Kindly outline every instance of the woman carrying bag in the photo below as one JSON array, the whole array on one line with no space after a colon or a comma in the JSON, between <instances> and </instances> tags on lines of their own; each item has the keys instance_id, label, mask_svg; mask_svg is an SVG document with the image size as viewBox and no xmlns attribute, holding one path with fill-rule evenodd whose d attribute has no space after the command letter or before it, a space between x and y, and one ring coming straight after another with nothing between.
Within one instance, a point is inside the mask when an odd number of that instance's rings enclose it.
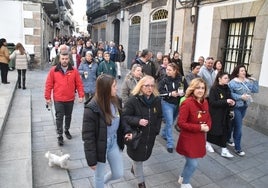
<instances>
[{"instance_id":1,"label":"woman carrying bag","mask_svg":"<svg viewBox=\"0 0 268 188\"><path fill-rule=\"evenodd\" d=\"M15 68L17 69L18 75L18 87L20 90L21 86L21 79L22 81L22 88L25 89L26 89L26 83L25 85L26 79L26 71L28 66L28 62L30 59L30 57L28 53L27 54L22 44L21 43L17 43L15 47L15 49L11 55L10 54L10 59L15 59Z\"/></svg>"},{"instance_id":2,"label":"woman carrying bag","mask_svg":"<svg viewBox=\"0 0 268 188\"><path fill-rule=\"evenodd\" d=\"M128 99L124 106L123 111L123 124L125 128L125 138L127 145L127 153L129 157L133 160L133 165L130 171L138 178L138 188L146 188L144 175L143 168L143 162L149 159L151 155L152 151L155 141L156 136L158 135L160 130L162 118L162 114L161 103L160 97L158 97L158 93L154 78L147 75L140 79L140 80L134 88L132 92L132 96ZM138 143L133 143L132 141L136 142L137 140L134 133L140 132L139 136Z\"/></svg>"}]
</instances>

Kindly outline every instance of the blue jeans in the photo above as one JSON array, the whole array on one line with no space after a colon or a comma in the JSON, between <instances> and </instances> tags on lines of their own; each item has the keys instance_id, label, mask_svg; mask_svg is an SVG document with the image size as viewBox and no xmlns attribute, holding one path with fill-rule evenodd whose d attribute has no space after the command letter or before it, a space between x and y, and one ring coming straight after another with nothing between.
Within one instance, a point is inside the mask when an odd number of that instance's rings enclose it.
<instances>
[{"instance_id":1,"label":"blue jeans","mask_svg":"<svg viewBox=\"0 0 268 188\"><path fill-rule=\"evenodd\" d=\"M138 183L141 183L145 181L145 179L143 169L143 162L141 161L133 161L133 168L135 177L137 177L138 181Z\"/></svg>"},{"instance_id":2,"label":"blue jeans","mask_svg":"<svg viewBox=\"0 0 268 188\"><path fill-rule=\"evenodd\" d=\"M242 106L244 107L240 107L234 108L234 115L235 115L231 125L231 130L229 134L229 141L231 138L233 132L233 138L235 146L235 150L237 151L241 151L241 145L242 129L243 119L246 113L247 107L248 106Z\"/></svg>"},{"instance_id":3,"label":"blue jeans","mask_svg":"<svg viewBox=\"0 0 268 188\"><path fill-rule=\"evenodd\" d=\"M107 172L109 173L105 173L106 171L106 163L104 163L98 162L96 167L95 174L94 179L95 177L95 188L104 188L104 184L105 184L109 181L121 178L123 175L123 162L122 155L118 146L117 141L117 137L115 134L114 136L107 138L107 143L106 158L110 166L111 171Z\"/></svg>"},{"instance_id":4,"label":"blue jeans","mask_svg":"<svg viewBox=\"0 0 268 188\"><path fill-rule=\"evenodd\" d=\"M186 184L188 184L190 181L191 177L192 177L194 172L196 169L198 164L198 160L197 158L193 158L185 157L186 161L186 163L185 163L183 171L181 175L183 178L183 182L181 183Z\"/></svg>"},{"instance_id":5,"label":"blue jeans","mask_svg":"<svg viewBox=\"0 0 268 188\"><path fill-rule=\"evenodd\" d=\"M161 102L163 115L165 120L165 125L163 129L162 130L161 136L167 140L167 148L173 148L174 142L173 133L172 135L173 124L174 120L175 120L178 113L178 109L177 105L169 103L163 100Z\"/></svg>"}]
</instances>

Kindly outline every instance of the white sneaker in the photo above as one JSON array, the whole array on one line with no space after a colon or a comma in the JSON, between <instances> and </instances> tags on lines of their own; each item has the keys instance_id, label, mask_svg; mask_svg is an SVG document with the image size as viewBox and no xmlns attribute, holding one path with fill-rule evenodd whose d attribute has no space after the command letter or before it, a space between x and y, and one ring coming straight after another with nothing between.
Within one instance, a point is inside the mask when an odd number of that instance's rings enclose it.
<instances>
[{"instance_id":1,"label":"white sneaker","mask_svg":"<svg viewBox=\"0 0 268 188\"><path fill-rule=\"evenodd\" d=\"M235 150L236 154L240 156L244 156L245 154L245 152L243 151L239 151Z\"/></svg>"},{"instance_id":2,"label":"white sneaker","mask_svg":"<svg viewBox=\"0 0 268 188\"><path fill-rule=\"evenodd\" d=\"M228 141L227 144L232 147L236 146L235 145L234 142Z\"/></svg>"},{"instance_id":3,"label":"white sneaker","mask_svg":"<svg viewBox=\"0 0 268 188\"><path fill-rule=\"evenodd\" d=\"M181 188L192 188L191 184L181 184Z\"/></svg>"},{"instance_id":4,"label":"white sneaker","mask_svg":"<svg viewBox=\"0 0 268 188\"><path fill-rule=\"evenodd\" d=\"M223 157L230 158L234 157L229 151L227 148L222 148L221 155Z\"/></svg>"},{"instance_id":5,"label":"white sneaker","mask_svg":"<svg viewBox=\"0 0 268 188\"><path fill-rule=\"evenodd\" d=\"M209 152L213 153L214 151L214 150L210 143L208 142L206 142L206 150Z\"/></svg>"},{"instance_id":6,"label":"white sneaker","mask_svg":"<svg viewBox=\"0 0 268 188\"><path fill-rule=\"evenodd\" d=\"M181 176L179 176L178 183L181 184L182 184L183 181L183 177Z\"/></svg>"}]
</instances>

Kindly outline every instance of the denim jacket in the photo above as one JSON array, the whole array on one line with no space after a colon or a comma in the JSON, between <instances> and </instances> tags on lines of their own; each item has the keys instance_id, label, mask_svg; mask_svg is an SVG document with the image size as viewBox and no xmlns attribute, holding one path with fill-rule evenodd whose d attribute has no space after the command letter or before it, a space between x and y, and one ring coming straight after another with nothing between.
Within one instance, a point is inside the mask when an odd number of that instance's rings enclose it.
<instances>
[{"instance_id":1,"label":"denim jacket","mask_svg":"<svg viewBox=\"0 0 268 188\"><path fill-rule=\"evenodd\" d=\"M83 82L84 90L85 93L94 94L95 92L96 86L97 72L98 64L95 62L90 63L86 61L84 62L82 62L79 67L78 70L81 76ZM88 72L88 77L86 78L84 74L84 72Z\"/></svg>"},{"instance_id":2,"label":"denim jacket","mask_svg":"<svg viewBox=\"0 0 268 188\"><path fill-rule=\"evenodd\" d=\"M239 107L248 106L252 101L250 100L246 101L242 100L241 96L244 94L248 94L250 95L252 93L258 93L259 89L259 85L257 80L250 80L246 79L246 81L242 82L238 82L234 80L236 79L232 79L229 83L228 85L231 91L232 98L236 101L236 103L235 107Z\"/></svg>"}]
</instances>

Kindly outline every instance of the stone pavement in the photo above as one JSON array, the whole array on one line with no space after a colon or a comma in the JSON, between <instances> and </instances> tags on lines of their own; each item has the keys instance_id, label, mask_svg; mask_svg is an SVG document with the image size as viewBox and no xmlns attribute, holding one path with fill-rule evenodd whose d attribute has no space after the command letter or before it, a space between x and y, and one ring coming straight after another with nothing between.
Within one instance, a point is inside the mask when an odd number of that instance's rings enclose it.
<instances>
[{"instance_id":1,"label":"stone pavement","mask_svg":"<svg viewBox=\"0 0 268 188\"><path fill-rule=\"evenodd\" d=\"M48 69L43 70L35 70L27 72L27 90L22 90L16 89L14 97L10 97L14 91L15 87L15 79L9 80L14 83L7 86L0 83L0 118L6 121L0 121L1 125L7 121L0 143L0 188L10 187L15 188L17 187L64 188L72 187L77 188L91 188L93 184L93 171L88 167L84 156L83 145L81 138L81 131L83 112L83 104L75 102L73 113L73 117L70 131L73 136L72 140L65 139L65 143L63 147L59 147L57 144L53 110L49 111L45 108L45 101L43 96L44 84ZM204 158L199 160L199 166L191 181L192 187L213 188L223 187L230 188L248 188L253 187L260 188L264 188L268 187L268 137L245 126L243 126L243 133L242 146L246 153L246 157L240 157L236 155L233 159L227 159L220 156L220 148L215 146L216 152L207 154ZM150 159L144 163L144 168L146 179L146 184L148 188L171 188L180 187L177 181L179 174L182 170L185 161L183 157L179 155L175 152L171 154L166 151L165 142L162 138L158 136ZM124 170L124 177L116 181L110 182L106 187L115 188L132 188L137 187L136 178L130 173L131 161L124 150L123 154ZM45 151L50 151L54 153L69 153L71 156L68 170L61 169L56 167L50 168L47 164L48 160L44 157ZM18 133L18 126L25 127L26 124L32 127L26 128ZM26 117L28 116L30 111L31 122L29 123ZM176 141L178 137L178 133L174 130L174 135ZM8 75L16 77L15 71ZM9 117L2 115L9 111ZM119 89L122 82L122 78L118 83ZM19 150L13 155L11 150ZM31 154L25 154L31 148ZM14 107L9 109L10 102ZM5 152L11 154L6 157ZM12 103L9 100L13 99Z\"/></svg>"},{"instance_id":2,"label":"stone pavement","mask_svg":"<svg viewBox=\"0 0 268 188\"><path fill-rule=\"evenodd\" d=\"M10 72L8 76L9 80L12 83L7 85L1 84L0 89L1 102L0 107L1 111L0 115L2 119L2 121L0 125L1 129L0 150L0 188L11 187L32 187L32 175L31 140L31 101L30 90L22 90L15 92L16 84L15 80L17 76L15 72ZM13 102L11 103L11 99Z\"/></svg>"}]
</instances>

